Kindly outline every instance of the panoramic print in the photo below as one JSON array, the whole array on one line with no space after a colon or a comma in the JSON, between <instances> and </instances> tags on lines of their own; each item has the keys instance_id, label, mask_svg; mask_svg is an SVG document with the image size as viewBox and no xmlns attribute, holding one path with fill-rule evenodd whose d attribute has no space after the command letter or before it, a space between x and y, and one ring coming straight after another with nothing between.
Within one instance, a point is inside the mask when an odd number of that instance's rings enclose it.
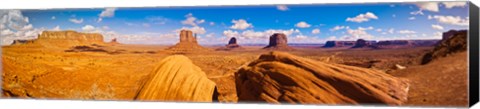
<instances>
[{"instance_id":1,"label":"panoramic print","mask_svg":"<svg viewBox=\"0 0 480 109\"><path fill-rule=\"evenodd\" d=\"M242 6L193 6L171 7L122 7L59 9L0 10L0 26L2 75L1 98L81 100L100 100L178 102L251 103L337 105L442 106L468 107L467 46L467 34L469 23L468 2L448 2L377 3L349 4L246 5Z\"/></svg>"}]
</instances>

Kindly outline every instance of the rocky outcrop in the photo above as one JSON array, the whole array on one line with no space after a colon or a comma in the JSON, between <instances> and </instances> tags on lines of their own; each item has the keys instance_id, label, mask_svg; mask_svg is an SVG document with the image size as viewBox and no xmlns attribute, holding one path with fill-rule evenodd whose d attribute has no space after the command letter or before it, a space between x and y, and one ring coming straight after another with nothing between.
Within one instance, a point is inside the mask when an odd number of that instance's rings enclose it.
<instances>
[{"instance_id":1,"label":"rocky outcrop","mask_svg":"<svg viewBox=\"0 0 480 109\"><path fill-rule=\"evenodd\" d=\"M20 40L14 41L13 45L14 44L39 44L45 46L67 47L78 45L100 44L103 44L103 37L101 34L95 33L82 33L70 30L65 30L67 31L44 31L39 35L38 35L37 39L27 40Z\"/></svg>"},{"instance_id":2,"label":"rocky outcrop","mask_svg":"<svg viewBox=\"0 0 480 109\"><path fill-rule=\"evenodd\" d=\"M376 48L375 44L377 43L374 41L369 41L362 39L358 39L355 43L355 45L351 48Z\"/></svg>"},{"instance_id":3,"label":"rocky outcrop","mask_svg":"<svg viewBox=\"0 0 480 109\"><path fill-rule=\"evenodd\" d=\"M236 79L237 94L240 101L256 101L274 103L287 103L316 104L320 103L327 104L378 104L399 105L403 103L407 100L407 96L409 84L406 80L394 77L383 72L375 70L331 63L325 63L304 58L281 52L273 52L259 56L258 60L252 62L238 70L235 75Z\"/></svg>"},{"instance_id":4,"label":"rocky outcrop","mask_svg":"<svg viewBox=\"0 0 480 109\"><path fill-rule=\"evenodd\" d=\"M237 43L237 39L234 37L232 37L229 41L227 45L225 46L228 48L236 48L240 47Z\"/></svg>"},{"instance_id":5,"label":"rocky outcrop","mask_svg":"<svg viewBox=\"0 0 480 109\"><path fill-rule=\"evenodd\" d=\"M414 47L414 42L410 40L386 40L382 41L379 41L376 45L377 47L382 48L401 48L410 47Z\"/></svg>"},{"instance_id":6,"label":"rocky outcrop","mask_svg":"<svg viewBox=\"0 0 480 109\"><path fill-rule=\"evenodd\" d=\"M121 44L119 43L118 43L117 38L113 38L109 43L110 44Z\"/></svg>"},{"instance_id":7,"label":"rocky outcrop","mask_svg":"<svg viewBox=\"0 0 480 109\"><path fill-rule=\"evenodd\" d=\"M103 43L103 37L101 34L95 33L81 33L74 31L68 30L66 31L43 31L41 35L38 36L38 40L53 41L74 41L82 43L92 43L96 42L99 43Z\"/></svg>"},{"instance_id":8,"label":"rocky outcrop","mask_svg":"<svg viewBox=\"0 0 480 109\"><path fill-rule=\"evenodd\" d=\"M467 30L449 30L449 31L442 33L442 39L444 40L448 39L456 34L460 33L464 33L465 32L466 34Z\"/></svg>"},{"instance_id":9,"label":"rocky outcrop","mask_svg":"<svg viewBox=\"0 0 480 109\"><path fill-rule=\"evenodd\" d=\"M340 47L350 47L355 45L355 41L327 41L323 47L324 48Z\"/></svg>"},{"instance_id":10,"label":"rocky outcrop","mask_svg":"<svg viewBox=\"0 0 480 109\"><path fill-rule=\"evenodd\" d=\"M288 45L287 36L285 34L281 33L276 33L272 35L271 35L269 39L269 44L265 47L263 48L265 49L282 50L293 50L293 48L289 46Z\"/></svg>"},{"instance_id":11,"label":"rocky outcrop","mask_svg":"<svg viewBox=\"0 0 480 109\"><path fill-rule=\"evenodd\" d=\"M217 48L216 50L223 50L228 51L233 50L242 49L244 48L240 47L241 46L237 44L237 39L234 37L230 38L230 39L227 45L224 47Z\"/></svg>"},{"instance_id":12,"label":"rocky outcrop","mask_svg":"<svg viewBox=\"0 0 480 109\"><path fill-rule=\"evenodd\" d=\"M462 30L455 32L457 33L452 33L452 30L445 33L443 34L446 35L450 35L451 33L451 36L445 36L443 37L447 39L442 39L435 47L433 50L425 54L423 58L422 59L422 64L426 64L438 58L444 57L451 54L459 52L466 51L467 49L467 34L468 34L467 30Z\"/></svg>"},{"instance_id":13,"label":"rocky outcrop","mask_svg":"<svg viewBox=\"0 0 480 109\"><path fill-rule=\"evenodd\" d=\"M182 55L175 55L164 58L153 71L146 82L140 90L135 98L136 100L155 101L173 101L196 102L212 102L212 100L215 100L215 94L216 84L212 81L208 79L206 74L197 66L193 64L191 60L186 57Z\"/></svg>"},{"instance_id":14,"label":"rocky outcrop","mask_svg":"<svg viewBox=\"0 0 480 109\"><path fill-rule=\"evenodd\" d=\"M16 45L29 44L34 42L34 40L14 40L12 44L10 45Z\"/></svg>"},{"instance_id":15,"label":"rocky outcrop","mask_svg":"<svg viewBox=\"0 0 480 109\"><path fill-rule=\"evenodd\" d=\"M201 46L197 43L196 36L194 36L192 31L188 30L181 30L180 33L179 39L180 39L178 43L175 45L171 47L170 47L166 49L172 51L177 52L188 52L203 51L208 50L208 49Z\"/></svg>"},{"instance_id":16,"label":"rocky outcrop","mask_svg":"<svg viewBox=\"0 0 480 109\"><path fill-rule=\"evenodd\" d=\"M431 40L386 40L380 41L376 43L376 47L381 48L407 48L416 47L429 46L433 46L438 43L439 40L433 39Z\"/></svg>"}]
</instances>

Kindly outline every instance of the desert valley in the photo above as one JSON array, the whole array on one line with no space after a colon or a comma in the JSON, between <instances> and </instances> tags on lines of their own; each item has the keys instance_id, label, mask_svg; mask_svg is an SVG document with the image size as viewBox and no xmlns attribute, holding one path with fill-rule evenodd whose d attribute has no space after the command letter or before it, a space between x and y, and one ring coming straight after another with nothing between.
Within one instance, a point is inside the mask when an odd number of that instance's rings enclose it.
<instances>
[{"instance_id":1,"label":"desert valley","mask_svg":"<svg viewBox=\"0 0 480 109\"><path fill-rule=\"evenodd\" d=\"M467 30L445 32L442 40L398 40L374 41L359 39L355 41L327 41L323 46L299 46L289 45L287 35L280 33L273 34L265 46L251 46L238 44L241 40L234 37L224 46L203 46L197 42L196 37L190 30L183 30L179 32L179 42L175 45L146 45L124 44L120 43L115 39L105 43L102 34L90 33L84 33L68 31L45 31L34 40L16 40L10 45L2 46L2 98L58 99L79 100L115 100L211 102L244 103L282 103L305 104L373 104L417 106L468 106L467 83Z\"/></svg>"}]
</instances>

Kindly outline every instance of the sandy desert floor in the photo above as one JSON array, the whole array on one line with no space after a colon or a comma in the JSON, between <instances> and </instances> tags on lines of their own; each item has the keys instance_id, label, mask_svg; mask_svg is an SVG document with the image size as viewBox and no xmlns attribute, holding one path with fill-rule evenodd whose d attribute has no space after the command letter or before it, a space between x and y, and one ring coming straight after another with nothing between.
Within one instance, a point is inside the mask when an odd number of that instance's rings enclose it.
<instances>
[{"instance_id":1,"label":"sandy desert floor","mask_svg":"<svg viewBox=\"0 0 480 109\"><path fill-rule=\"evenodd\" d=\"M99 100L132 100L147 76L153 69L157 63L165 57L176 53L165 50L168 46L140 45L88 45L88 47L65 48L57 47L46 48L34 45L24 46L2 46L3 82L2 89L4 97L12 97L46 99L76 99ZM289 51L289 53L299 56L325 62L343 64L380 70L397 77L410 79L411 85L407 105L436 106L467 106L467 70L466 52L456 54L425 65L418 64L424 53L432 49L434 47L426 47L395 49L359 49L337 48L303 47L295 47L296 51ZM235 86L234 73L240 67L258 58L260 54L270 52L266 50L261 50L261 46L246 46L244 50L222 51L213 51L217 47L210 47L212 51L204 52L184 53L189 58L206 73L209 79L217 83L220 102L238 102ZM397 69L396 64L407 67L405 69Z\"/></svg>"}]
</instances>

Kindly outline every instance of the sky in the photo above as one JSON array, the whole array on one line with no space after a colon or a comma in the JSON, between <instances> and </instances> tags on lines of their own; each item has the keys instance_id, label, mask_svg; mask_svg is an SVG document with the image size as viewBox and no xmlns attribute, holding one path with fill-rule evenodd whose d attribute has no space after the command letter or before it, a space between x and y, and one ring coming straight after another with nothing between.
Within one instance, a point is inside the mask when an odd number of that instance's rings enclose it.
<instances>
[{"instance_id":1,"label":"sky","mask_svg":"<svg viewBox=\"0 0 480 109\"><path fill-rule=\"evenodd\" d=\"M178 32L182 29L188 29L197 34L198 42L203 45L210 45L227 44L230 37L236 37L239 44L267 44L269 36L275 33L285 33L289 43L299 43L322 44L329 40L355 40L359 39L376 40L426 39L441 39L441 33L453 29L468 29L469 18L468 13L468 2L454 2L424 2L402 3L332 4L272 5L234 6L222 6L154 7L132 8L100 8L29 10L0 10L0 36L2 45L7 45L18 39L34 39L43 31L51 31L72 30L89 33L101 33L106 41L116 38L120 43L133 44L174 44L178 42Z\"/></svg>"}]
</instances>

